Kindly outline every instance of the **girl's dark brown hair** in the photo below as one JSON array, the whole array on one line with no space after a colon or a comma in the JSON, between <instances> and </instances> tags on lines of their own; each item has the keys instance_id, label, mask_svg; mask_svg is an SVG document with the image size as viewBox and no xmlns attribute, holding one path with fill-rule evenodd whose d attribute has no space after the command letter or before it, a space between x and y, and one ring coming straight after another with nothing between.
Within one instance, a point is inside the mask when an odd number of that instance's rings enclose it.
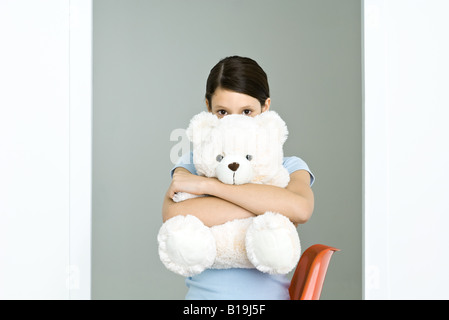
<instances>
[{"instance_id":1,"label":"girl's dark brown hair","mask_svg":"<svg viewBox=\"0 0 449 320\"><path fill-rule=\"evenodd\" d=\"M212 97L215 91L219 87L228 90L248 95L257 99L263 107L265 103L266 99L270 97L268 81L267 76L263 69L257 64L257 62L249 58L237 56L232 56L223 59L216 64L211 70L207 80L205 97L208 102L209 109L212 105Z\"/></svg>"}]
</instances>

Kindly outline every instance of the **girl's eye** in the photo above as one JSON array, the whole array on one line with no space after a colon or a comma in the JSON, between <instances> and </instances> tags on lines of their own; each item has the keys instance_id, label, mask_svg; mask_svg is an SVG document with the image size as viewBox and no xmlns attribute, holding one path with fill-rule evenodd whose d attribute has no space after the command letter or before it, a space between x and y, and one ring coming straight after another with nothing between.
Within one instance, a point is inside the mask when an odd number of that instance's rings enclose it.
<instances>
[{"instance_id":1,"label":"girl's eye","mask_svg":"<svg viewBox=\"0 0 449 320\"><path fill-rule=\"evenodd\" d=\"M217 155L216 160L219 162L221 162L224 157L221 155Z\"/></svg>"},{"instance_id":2,"label":"girl's eye","mask_svg":"<svg viewBox=\"0 0 449 320\"><path fill-rule=\"evenodd\" d=\"M219 110L216 112L220 115L224 115L223 116L227 114L228 113L224 110Z\"/></svg>"},{"instance_id":3,"label":"girl's eye","mask_svg":"<svg viewBox=\"0 0 449 320\"><path fill-rule=\"evenodd\" d=\"M248 109L247 109L243 111L243 114L246 115L250 115L252 111Z\"/></svg>"},{"instance_id":4,"label":"girl's eye","mask_svg":"<svg viewBox=\"0 0 449 320\"><path fill-rule=\"evenodd\" d=\"M249 161L251 161L253 157L251 156L253 155L246 155L246 159Z\"/></svg>"}]
</instances>

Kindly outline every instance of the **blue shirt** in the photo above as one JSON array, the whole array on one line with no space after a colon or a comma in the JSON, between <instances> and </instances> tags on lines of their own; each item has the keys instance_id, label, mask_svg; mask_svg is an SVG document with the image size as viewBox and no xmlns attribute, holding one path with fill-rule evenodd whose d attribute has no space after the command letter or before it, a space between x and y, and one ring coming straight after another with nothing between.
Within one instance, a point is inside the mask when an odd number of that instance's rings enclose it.
<instances>
[{"instance_id":1,"label":"blue shirt","mask_svg":"<svg viewBox=\"0 0 449 320\"><path fill-rule=\"evenodd\" d=\"M272 275L258 271L257 269L246 269L235 268L231 269L208 269L197 275L185 279L188 290L186 297L187 300L290 300L288 289L290 284L289 279L284 275ZM301 159L297 157L284 157L283 164L290 174L298 170L305 170L309 172L310 176L310 185L312 186L315 178L306 163ZM171 177L176 167L183 167L193 174L198 174L193 163L193 151L181 157L178 162L171 171Z\"/></svg>"}]
</instances>

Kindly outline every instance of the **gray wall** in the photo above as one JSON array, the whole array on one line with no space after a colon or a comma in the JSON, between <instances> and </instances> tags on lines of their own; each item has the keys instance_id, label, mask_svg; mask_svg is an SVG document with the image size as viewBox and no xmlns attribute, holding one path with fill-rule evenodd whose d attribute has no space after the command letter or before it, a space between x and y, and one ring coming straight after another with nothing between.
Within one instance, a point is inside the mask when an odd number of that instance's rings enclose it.
<instances>
[{"instance_id":1,"label":"gray wall","mask_svg":"<svg viewBox=\"0 0 449 320\"><path fill-rule=\"evenodd\" d=\"M186 127L191 116L205 109L204 98L205 83L209 70L219 59L234 54L252 57L259 62L268 74L271 87L272 107L286 120L290 133L285 149L285 155L298 155L308 163L317 179L313 187L317 206L311 220L299 228L303 249L318 242L342 249L332 259L322 294L322 299L362 299L362 103L361 70L361 3L356 0L273 1L269 0L222 1L200 0L155 1L145 0L95 0L93 10L93 75L93 176L92 299L183 299L186 291L183 278L166 270L158 259L156 237L161 221L161 207L163 196L170 182L169 171L172 166L169 155L175 143L169 140L172 129Z\"/></svg>"}]
</instances>

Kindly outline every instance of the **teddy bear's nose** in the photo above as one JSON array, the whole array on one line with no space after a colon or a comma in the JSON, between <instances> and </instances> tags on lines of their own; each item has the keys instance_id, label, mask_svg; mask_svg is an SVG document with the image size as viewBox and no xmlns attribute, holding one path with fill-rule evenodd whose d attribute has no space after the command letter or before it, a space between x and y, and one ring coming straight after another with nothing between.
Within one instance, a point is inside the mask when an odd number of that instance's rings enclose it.
<instances>
[{"instance_id":1,"label":"teddy bear's nose","mask_svg":"<svg viewBox=\"0 0 449 320\"><path fill-rule=\"evenodd\" d=\"M239 165L238 163L234 162L232 164L231 162L228 166L230 170L235 171L238 169Z\"/></svg>"}]
</instances>

